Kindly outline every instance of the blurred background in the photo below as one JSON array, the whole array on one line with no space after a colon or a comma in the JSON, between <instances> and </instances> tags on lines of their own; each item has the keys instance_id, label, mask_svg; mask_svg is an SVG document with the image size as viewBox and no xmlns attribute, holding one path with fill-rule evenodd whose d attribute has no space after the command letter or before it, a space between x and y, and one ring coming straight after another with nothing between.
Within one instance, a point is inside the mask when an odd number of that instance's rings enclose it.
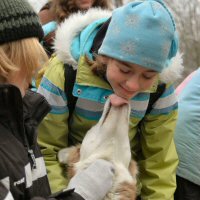
<instances>
[{"instance_id":1,"label":"blurred background","mask_svg":"<svg viewBox=\"0 0 200 200\"><path fill-rule=\"evenodd\" d=\"M180 51L183 55L184 64L185 68L182 78L178 80L176 84L180 83L188 74L196 69L200 66L200 0L164 0L168 5L171 9L172 13L173 13L176 20L178 32L179 32L180 44ZM49 0L28 0L33 6L37 13L40 9L40 8ZM129 2L134 1L135 0L111 0L113 3L113 8L121 6Z\"/></svg>"}]
</instances>

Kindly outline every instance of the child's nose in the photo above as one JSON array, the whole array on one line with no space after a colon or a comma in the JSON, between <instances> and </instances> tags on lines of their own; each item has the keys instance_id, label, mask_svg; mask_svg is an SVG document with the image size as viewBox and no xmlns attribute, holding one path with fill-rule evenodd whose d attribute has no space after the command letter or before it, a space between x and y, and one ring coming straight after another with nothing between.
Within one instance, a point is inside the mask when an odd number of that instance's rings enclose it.
<instances>
[{"instance_id":1,"label":"child's nose","mask_svg":"<svg viewBox=\"0 0 200 200\"><path fill-rule=\"evenodd\" d=\"M140 87L139 81L139 77L135 75L135 76L129 78L126 82L126 89L130 91L137 92L135 91L139 91Z\"/></svg>"}]
</instances>

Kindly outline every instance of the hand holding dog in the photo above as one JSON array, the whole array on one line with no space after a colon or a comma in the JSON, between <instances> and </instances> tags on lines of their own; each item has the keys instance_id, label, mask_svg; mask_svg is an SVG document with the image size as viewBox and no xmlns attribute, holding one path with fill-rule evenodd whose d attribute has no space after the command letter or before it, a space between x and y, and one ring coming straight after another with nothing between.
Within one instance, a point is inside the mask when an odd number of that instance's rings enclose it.
<instances>
[{"instance_id":1,"label":"hand holding dog","mask_svg":"<svg viewBox=\"0 0 200 200\"><path fill-rule=\"evenodd\" d=\"M98 159L93 163L86 169L82 171L77 173L70 181L67 189L71 189L75 188L75 192L77 193L85 199L90 200L102 200L110 189L111 189L113 183L114 171L114 167L112 163L102 159Z\"/></svg>"}]
</instances>

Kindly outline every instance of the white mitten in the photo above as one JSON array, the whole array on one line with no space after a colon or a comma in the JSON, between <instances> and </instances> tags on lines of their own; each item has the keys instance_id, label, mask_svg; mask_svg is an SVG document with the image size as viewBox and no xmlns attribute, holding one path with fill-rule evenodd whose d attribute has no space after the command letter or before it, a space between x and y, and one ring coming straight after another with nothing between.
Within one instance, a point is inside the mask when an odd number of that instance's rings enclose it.
<instances>
[{"instance_id":1,"label":"white mitten","mask_svg":"<svg viewBox=\"0 0 200 200\"><path fill-rule=\"evenodd\" d=\"M102 200L110 189L111 189L113 182L114 171L114 167L113 164L107 161L102 159L98 159L93 163L86 169L82 171L77 173L70 181L68 186L68 190L69 189L75 188L75 192L82 196L85 200Z\"/></svg>"}]
</instances>

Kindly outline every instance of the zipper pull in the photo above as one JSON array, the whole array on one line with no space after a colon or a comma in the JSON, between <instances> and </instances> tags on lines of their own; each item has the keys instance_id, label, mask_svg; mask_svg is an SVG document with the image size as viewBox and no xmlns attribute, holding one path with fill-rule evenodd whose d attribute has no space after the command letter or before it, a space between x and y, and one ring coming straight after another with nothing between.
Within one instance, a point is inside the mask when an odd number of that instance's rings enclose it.
<instances>
[{"instance_id":1,"label":"zipper pull","mask_svg":"<svg viewBox=\"0 0 200 200\"><path fill-rule=\"evenodd\" d=\"M28 152L31 158L32 164L32 168L35 169L36 169L36 159L32 149L28 149Z\"/></svg>"}]
</instances>

